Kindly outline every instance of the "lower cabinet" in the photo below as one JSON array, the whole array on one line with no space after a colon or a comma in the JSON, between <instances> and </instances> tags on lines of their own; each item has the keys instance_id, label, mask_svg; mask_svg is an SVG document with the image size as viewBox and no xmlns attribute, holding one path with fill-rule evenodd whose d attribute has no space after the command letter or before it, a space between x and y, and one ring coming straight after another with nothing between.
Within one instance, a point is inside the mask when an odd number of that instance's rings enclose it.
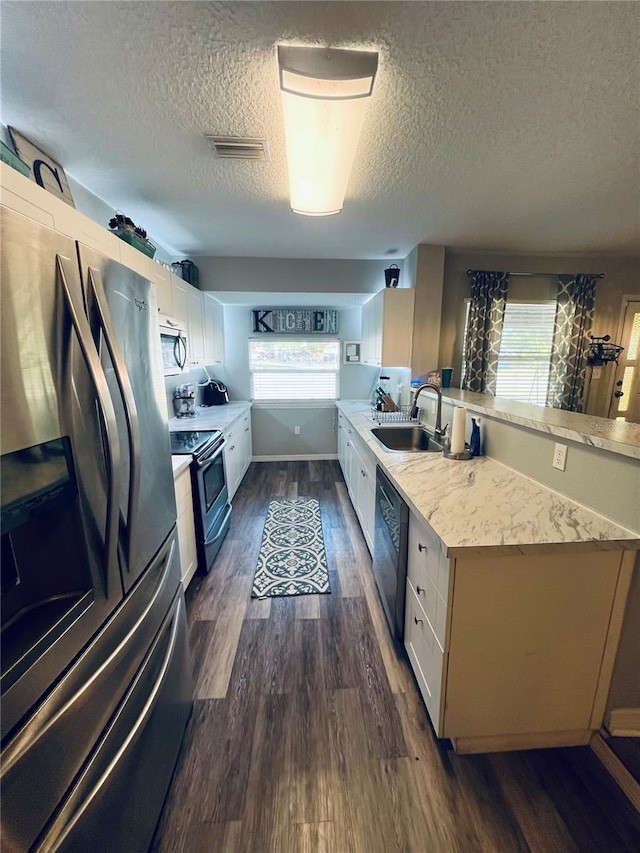
<instances>
[{"instance_id":1,"label":"lower cabinet","mask_svg":"<svg viewBox=\"0 0 640 853\"><path fill-rule=\"evenodd\" d=\"M177 519L178 539L181 569L181 579L183 587L186 590L197 569L197 550L195 534L195 525L190 468L188 467L174 477L174 483L177 511Z\"/></svg>"},{"instance_id":2,"label":"lower cabinet","mask_svg":"<svg viewBox=\"0 0 640 853\"><path fill-rule=\"evenodd\" d=\"M627 570L623 551L577 551L561 548L543 555L459 553L448 559L438 537L424 519L410 512L405 622L405 647L437 736L450 738L460 753L584 744L602 722L616 640L615 615L625 597L623 576Z\"/></svg>"},{"instance_id":3,"label":"lower cabinet","mask_svg":"<svg viewBox=\"0 0 640 853\"><path fill-rule=\"evenodd\" d=\"M365 538L369 551L373 555L375 500L376 463L372 452L343 415L339 412L338 423L338 456L349 494Z\"/></svg>"},{"instance_id":4,"label":"lower cabinet","mask_svg":"<svg viewBox=\"0 0 640 853\"><path fill-rule=\"evenodd\" d=\"M233 498L252 460L252 446L251 417L250 408L237 418L227 427L223 431L227 443L224 449L225 473L230 501Z\"/></svg>"}]
</instances>

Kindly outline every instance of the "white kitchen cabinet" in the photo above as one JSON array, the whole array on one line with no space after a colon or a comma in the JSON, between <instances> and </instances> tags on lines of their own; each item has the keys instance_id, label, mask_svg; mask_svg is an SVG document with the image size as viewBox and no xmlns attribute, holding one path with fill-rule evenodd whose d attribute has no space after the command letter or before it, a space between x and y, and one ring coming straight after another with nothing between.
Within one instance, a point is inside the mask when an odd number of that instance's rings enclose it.
<instances>
[{"instance_id":1,"label":"white kitchen cabinet","mask_svg":"<svg viewBox=\"0 0 640 853\"><path fill-rule=\"evenodd\" d=\"M205 328L204 293L171 273L172 316L183 324L187 332L188 351L187 356L187 363L189 367L205 363Z\"/></svg>"},{"instance_id":2,"label":"white kitchen cabinet","mask_svg":"<svg viewBox=\"0 0 640 853\"><path fill-rule=\"evenodd\" d=\"M586 743L599 722L594 708L602 691L601 671L624 553L619 551L561 551L539 555L511 554L480 555L472 550L449 559L439 539L425 520L410 512L405 621L405 646L437 736L452 738L457 751L468 752Z\"/></svg>"},{"instance_id":3,"label":"white kitchen cabinet","mask_svg":"<svg viewBox=\"0 0 640 853\"><path fill-rule=\"evenodd\" d=\"M250 409L247 410L222 430L227 443L224 449L224 455L225 473L230 501L235 494L252 460L252 438Z\"/></svg>"},{"instance_id":4,"label":"white kitchen cabinet","mask_svg":"<svg viewBox=\"0 0 640 853\"><path fill-rule=\"evenodd\" d=\"M188 466L174 477L174 483L177 511L177 524L182 583L185 590L196 572L197 566L197 551L195 529L195 524L190 469Z\"/></svg>"},{"instance_id":5,"label":"white kitchen cabinet","mask_svg":"<svg viewBox=\"0 0 640 853\"><path fill-rule=\"evenodd\" d=\"M188 299L188 332L189 360L192 365L204 364L205 348L203 307L203 296L202 292L188 284L188 289L187 293Z\"/></svg>"},{"instance_id":6,"label":"white kitchen cabinet","mask_svg":"<svg viewBox=\"0 0 640 853\"><path fill-rule=\"evenodd\" d=\"M370 553L373 553L375 502L375 488L376 468L375 457L346 418L342 417L342 421L339 420L339 429L338 442L343 444L343 460L341 464L349 496L352 502Z\"/></svg>"},{"instance_id":7,"label":"white kitchen cabinet","mask_svg":"<svg viewBox=\"0 0 640 853\"><path fill-rule=\"evenodd\" d=\"M204 339L204 361L205 365L223 364L225 360L224 317L224 307L210 294L205 291L203 295Z\"/></svg>"},{"instance_id":8,"label":"white kitchen cabinet","mask_svg":"<svg viewBox=\"0 0 640 853\"><path fill-rule=\"evenodd\" d=\"M338 445L338 460L346 481L346 467L347 469L346 460L347 430L347 421L342 412L338 411L338 437L337 441Z\"/></svg>"},{"instance_id":9,"label":"white kitchen cabinet","mask_svg":"<svg viewBox=\"0 0 640 853\"><path fill-rule=\"evenodd\" d=\"M173 317L173 306L171 272L164 266L155 262L151 262L151 272L150 277L156 287L157 302L159 311L163 314Z\"/></svg>"},{"instance_id":10,"label":"white kitchen cabinet","mask_svg":"<svg viewBox=\"0 0 640 853\"><path fill-rule=\"evenodd\" d=\"M385 288L362 306L362 359L365 364L381 367L406 366L411 365L411 356L413 329L414 299L414 289L402 288Z\"/></svg>"}]
</instances>

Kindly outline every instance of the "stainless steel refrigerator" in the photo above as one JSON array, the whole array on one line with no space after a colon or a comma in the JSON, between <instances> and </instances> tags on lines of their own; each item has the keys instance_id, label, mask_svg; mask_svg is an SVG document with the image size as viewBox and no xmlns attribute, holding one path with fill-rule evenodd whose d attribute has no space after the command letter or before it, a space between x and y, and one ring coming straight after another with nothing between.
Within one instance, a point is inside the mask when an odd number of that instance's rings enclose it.
<instances>
[{"instance_id":1,"label":"stainless steel refrigerator","mask_svg":"<svg viewBox=\"0 0 640 853\"><path fill-rule=\"evenodd\" d=\"M3 207L0 211L2 257L0 431L2 661L1 665L1 847L3 851L147 851L169 784L192 703L192 682L176 532L176 516L154 287L141 276L65 236Z\"/></svg>"}]
</instances>

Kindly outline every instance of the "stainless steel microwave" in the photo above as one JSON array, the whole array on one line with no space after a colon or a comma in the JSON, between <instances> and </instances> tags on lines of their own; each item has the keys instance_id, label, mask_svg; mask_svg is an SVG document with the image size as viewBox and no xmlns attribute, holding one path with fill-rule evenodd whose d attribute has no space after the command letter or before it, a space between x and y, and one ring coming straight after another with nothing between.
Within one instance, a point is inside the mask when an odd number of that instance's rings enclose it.
<instances>
[{"instance_id":1,"label":"stainless steel microwave","mask_svg":"<svg viewBox=\"0 0 640 853\"><path fill-rule=\"evenodd\" d=\"M181 322L162 313L159 317L159 327L161 343L161 350L164 376L178 375L186 369L187 359L187 333Z\"/></svg>"}]
</instances>

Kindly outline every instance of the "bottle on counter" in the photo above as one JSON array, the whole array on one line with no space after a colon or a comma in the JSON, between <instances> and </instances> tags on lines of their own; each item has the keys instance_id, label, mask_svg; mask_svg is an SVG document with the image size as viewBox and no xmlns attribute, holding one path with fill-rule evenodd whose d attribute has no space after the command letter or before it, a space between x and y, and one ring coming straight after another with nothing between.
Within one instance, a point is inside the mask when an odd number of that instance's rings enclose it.
<instances>
[{"instance_id":1,"label":"bottle on counter","mask_svg":"<svg viewBox=\"0 0 640 853\"><path fill-rule=\"evenodd\" d=\"M481 419L472 417L471 420L472 424L470 442L470 451L473 456L481 456L481 439L480 426L479 426Z\"/></svg>"}]
</instances>

